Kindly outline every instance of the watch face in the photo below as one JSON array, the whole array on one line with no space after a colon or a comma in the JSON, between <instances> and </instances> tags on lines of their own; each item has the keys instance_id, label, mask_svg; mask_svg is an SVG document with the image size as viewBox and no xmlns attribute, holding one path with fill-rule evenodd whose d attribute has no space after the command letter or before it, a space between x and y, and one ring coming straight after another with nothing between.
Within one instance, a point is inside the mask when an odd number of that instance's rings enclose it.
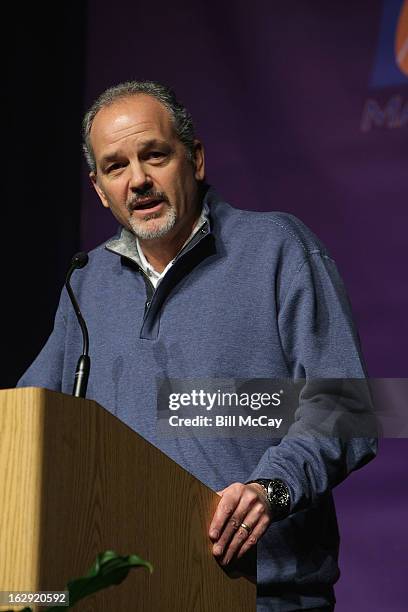
<instances>
[{"instance_id":1,"label":"watch face","mask_svg":"<svg viewBox=\"0 0 408 612\"><path fill-rule=\"evenodd\" d=\"M286 485L282 482L278 480L273 480L269 482L268 491L268 496L271 503L280 507L284 508L288 505L289 499L289 494Z\"/></svg>"}]
</instances>

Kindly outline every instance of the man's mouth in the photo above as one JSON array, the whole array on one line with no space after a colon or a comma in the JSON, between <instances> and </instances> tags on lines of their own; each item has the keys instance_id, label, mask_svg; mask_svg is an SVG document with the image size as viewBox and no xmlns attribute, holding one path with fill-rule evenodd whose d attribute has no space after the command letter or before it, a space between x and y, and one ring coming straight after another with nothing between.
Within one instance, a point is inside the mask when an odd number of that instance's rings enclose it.
<instances>
[{"instance_id":1,"label":"man's mouth","mask_svg":"<svg viewBox=\"0 0 408 612\"><path fill-rule=\"evenodd\" d=\"M141 197L136 201L132 203L131 208L132 211L141 210L149 210L155 208L159 205L164 201L162 197Z\"/></svg>"}]
</instances>

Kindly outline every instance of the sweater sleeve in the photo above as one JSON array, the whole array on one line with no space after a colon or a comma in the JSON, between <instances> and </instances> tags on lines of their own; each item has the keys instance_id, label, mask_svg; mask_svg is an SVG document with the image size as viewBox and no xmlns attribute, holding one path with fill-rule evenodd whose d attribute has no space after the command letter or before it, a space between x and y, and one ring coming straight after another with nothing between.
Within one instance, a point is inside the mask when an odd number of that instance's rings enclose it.
<instances>
[{"instance_id":1,"label":"sweater sleeve","mask_svg":"<svg viewBox=\"0 0 408 612\"><path fill-rule=\"evenodd\" d=\"M331 393L318 399L325 402L327 411L336 406L336 392L332 390L334 379L339 379L339 399L341 395L342 379L365 378L365 370L346 292L333 260L324 253L317 251L312 253L303 261L282 300L278 321L282 347L292 377L309 379L324 378L333 379L329 386ZM291 513L305 509L314 504L350 473L367 463L376 454L376 439L359 436L346 439L320 435L310 427L313 397L309 392L301 393L295 422L278 445L269 447L247 480L279 478L287 484L291 499Z\"/></svg>"},{"instance_id":2,"label":"sweater sleeve","mask_svg":"<svg viewBox=\"0 0 408 612\"><path fill-rule=\"evenodd\" d=\"M17 387L27 387L31 386L47 388L51 390L62 391L62 381L64 362L64 356L66 333L66 320L64 315L67 296L64 289L61 294L59 303L55 317L53 330L44 346L36 358L17 383Z\"/></svg>"}]
</instances>

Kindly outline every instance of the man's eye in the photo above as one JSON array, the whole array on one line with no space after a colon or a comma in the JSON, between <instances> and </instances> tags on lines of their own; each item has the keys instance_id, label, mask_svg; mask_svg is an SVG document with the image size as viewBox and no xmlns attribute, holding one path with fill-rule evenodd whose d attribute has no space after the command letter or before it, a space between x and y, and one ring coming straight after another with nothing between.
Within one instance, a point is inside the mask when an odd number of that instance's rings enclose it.
<instances>
[{"instance_id":1,"label":"man's eye","mask_svg":"<svg viewBox=\"0 0 408 612\"><path fill-rule=\"evenodd\" d=\"M108 166L108 168L106 170L107 173L109 173L113 171L117 170L122 167L123 167L123 164L119 163L115 163Z\"/></svg>"},{"instance_id":2,"label":"man's eye","mask_svg":"<svg viewBox=\"0 0 408 612\"><path fill-rule=\"evenodd\" d=\"M157 159L163 158L165 155L163 152L159 151L152 151L148 153L148 157L150 158Z\"/></svg>"}]
</instances>

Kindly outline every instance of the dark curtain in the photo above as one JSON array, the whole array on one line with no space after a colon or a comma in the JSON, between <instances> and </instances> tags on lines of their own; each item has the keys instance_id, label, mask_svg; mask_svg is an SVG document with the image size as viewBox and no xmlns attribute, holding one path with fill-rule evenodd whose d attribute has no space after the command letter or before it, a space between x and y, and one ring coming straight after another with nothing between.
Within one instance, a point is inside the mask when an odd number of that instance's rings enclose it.
<instances>
[{"instance_id":1,"label":"dark curtain","mask_svg":"<svg viewBox=\"0 0 408 612\"><path fill-rule=\"evenodd\" d=\"M2 194L3 218L1 240L2 281L2 362L0 387L13 387L40 349L51 330L59 294L70 259L79 246L81 141L80 125L83 108L86 3L54 4L53 9L41 4L8 5L8 22L3 21L3 96L5 100L2 128L3 184Z\"/></svg>"}]
</instances>

